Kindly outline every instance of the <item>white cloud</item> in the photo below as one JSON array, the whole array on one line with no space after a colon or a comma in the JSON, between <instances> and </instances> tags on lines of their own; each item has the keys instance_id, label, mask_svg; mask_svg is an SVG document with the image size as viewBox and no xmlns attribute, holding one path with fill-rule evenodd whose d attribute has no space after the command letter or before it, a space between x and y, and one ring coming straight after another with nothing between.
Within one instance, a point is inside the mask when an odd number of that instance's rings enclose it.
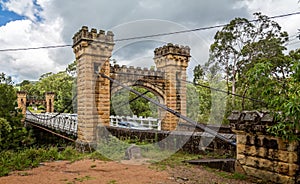
<instances>
[{"instance_id":1,"label":"white cloud","mask_svg":"<svg viewBox=\"0 0 300 184\"><path fill-rule=\"evenodd\" d=\"M12 48L21 48L36 47L48 45L54 45L58 43L63 43L61 36L62 26L62 20L58 19L49 22L39 23L35 23L29 20L19 20L10 22L4 26L0 27L0 35L1 49ZM2 52L0 55L0 71L15 77L13 78L17 83L25 79L34 80L38 79L40 75L47 72L52 71L56 72L65 68L66 62L60 62L53 57L53 51L41 49L42 50L32 50L13 52Z\"/></svg>"},{"instance_id":2,"label":"white cloud","mask_svg":"<svg viewBox=\"0 0 300 184\"><path fill-rule=\"evenodd\" d=\"M213 0L207 1L191 0L187 1L181 0L149 1L133 0L129 1L105 0L90 0L86 2L79 0L66 1L58 0L36 0L35 4L33 0L9 0L5 2L3 0L1 4L4 8L26 17L26 20L13 21L4 26L0 27L0 49L9 48L32 47L72 43L72 38L75 32L79 30L82 25L107 30L111 28L115 30L115 38L130 37L172 31L181 29L189 29L226 23L236 17L244 17L252 19L251 13L259 11L269 16L299 11L300 4L297 4L297 0L268 0L263 3L259 0L229 0L225 1ZM74 55L71 48L64 48L60 49L23 51L17 52L4 52L0 53L0 71L3 71L12 76L17 76L16 80L31 79L36 79L43 73L52 71L53 72L64 69L68 64L74 60ZM213 37L217 29L206 31L202 31L191 34L174 35L169 37L155 38L156 44L149 44L144 47L140 45L131 47L132 49L117 56L118 59L122 60L122 64L131 63L130 60L133 59L133 63L150 63L143 59L138 58L152 57L154 47L163 45L166 42L172 42L190 46L194 60L190 62L192 67L198 63L202 63L206 61L208 56L208 47L212 43ZM119 25L132 21L148 19L165 20L179 24L173 28L172 24L163 24L164 26L154 24L150 25L137 26L116 31ZM292 36L300 27L298 22L299 16L277 19L283 29L288 31ZM196 39L192 39L196 36L200 36ZM197 39L202 41L197 43Z\"/></svg>"}]
</instances>

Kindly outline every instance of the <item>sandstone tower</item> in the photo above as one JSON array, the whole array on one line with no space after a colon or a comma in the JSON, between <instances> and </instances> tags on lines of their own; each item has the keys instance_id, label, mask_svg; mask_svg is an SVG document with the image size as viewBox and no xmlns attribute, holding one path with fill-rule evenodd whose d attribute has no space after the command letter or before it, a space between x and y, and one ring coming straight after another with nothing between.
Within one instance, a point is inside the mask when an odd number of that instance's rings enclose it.
<instances>
[{"instance_id":1,"label":"sandstone tower","mask_svg":"<svg viewBox=\"0 0 300 184\"><path fill-rule=\"evenodd\" d=\"M55 93L53 92L46 92L45 96L46 102L46 112L51 113L55 112L54 111L54 101Z\"/></svg>"},{"instance_id":2,"label":"sandstone tower","mask_svg":"<svg viewBox=\"0 0 300 184\"><path fill-rule=\"evenodd\" d=\"M170 108L180 113L186 117L186 81L187 76L186 71L190 57L190 48L187 46L178 46L170 43L162 47L155 49L154 54L154 59L157 69L164 71L166 74L165 99L165 105ZM165 116L162 126L162 130L172 130L176 129L177 123L179 119L172 114L168 112Z\"/></svg>"},{"instance_id":3,"label":"sandstone tower","mask_svg":"<svg viewBox=\"0 0 300 184\"><path fill-rule=\"evenodd\" d=\"M18 109L21 109L22 111L22 113L24 117L22 120L22 122L24 122L26 115L26 109L27 97L27 93L24 91L18 91L17 94L17 99Z\"/></svg>"},{"instance_id":4,"label":"sandstone tower","mask_svg":"<svg viewBox=\"0 0 300 184\"><path fill-rule=\"evenodd\" d=\"M98 33L96 29L88 30L88 27L84 26L73 36L73 49L77 62L77 89L78 111L77 109L78 117L78 130L77 137L78 135L77 143L85 145L90 145L95 143L96 128L98 124L105 125L109 125L110 105L110 100L109 81L98 76L99 68L105 70L109 75L109 59L111 56L114 45L113 34L110 30L106 33L101 29Z\"/></svg>"}]
</instances>

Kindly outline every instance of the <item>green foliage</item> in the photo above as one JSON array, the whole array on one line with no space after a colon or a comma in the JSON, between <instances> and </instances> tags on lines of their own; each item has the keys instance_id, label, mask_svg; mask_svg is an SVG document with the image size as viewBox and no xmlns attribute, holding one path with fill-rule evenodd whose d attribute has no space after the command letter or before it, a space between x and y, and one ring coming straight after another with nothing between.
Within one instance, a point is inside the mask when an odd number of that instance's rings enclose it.
<instances>
[{"instance_id":1,"label":"green foliage","mask_svg":"<svg viewBox=\"0 0 300 184\"><path fill-rule=\"evenodd\" d=\"M31 145L33 142L31 135L23 125L21 122L22 116L16 108L16 98L17 100L16 92L12 84L11 78L2 73L0 76L0 133L0 150L17 149L22 149L22 147Z\"/></svg>"},{"instance_id":2,"label":"green foliage","mask_svg":"<svg viewBox=\"0 0 300 184\"><path fill-rule=\"evenodd\" d=\"M236 18L233 20L220 31L216 33L214 42L210 48L210 61L203 66L197 66L194 71L194 82L210 81L208 74L213 77L217 70L222 74L226 81L228 89L230 87L232 93L260 100L262 102L253 101L238 97L230 96L227 103L227 113L233 110L269 110L273 112L276 117L277 124L267 130L274 135L290 140L299 139L299 134L295 133L300 130L300 107L299 97L300 77L300 50L291 51L289 54L284 53L286 49L284 45L288 40L288 34L280 29L279 24L271 20L266 16L259 13L254 13L257 21L251 22L243 18ZM210 98L215 99L204 94L200 94L206 101Z\"/></svg>"},{"instance_id":3,"label":"green foliage","mask_svg":"<svg viewBox=\"0 0 300 184\"><path fill-rule=\"evenodd\" d=\"M158 117L158 110L156 106L142 97L137 98L138 96L124 89L122 89L112 95L111 100L111 115L130 116L135 115L139 116L148 117ZM147 93L146 94L147 90L146 89L137 87L133 87L134 90L136 90L141 93L146 93L145 96L155 99L156 98L154 94L149 92Z\"/></svg>"},{"instance_id":4,"label":"green foliage","mask_svg":"<svg viewBox=\"0 0 300 184\"><path fill-rule=\"evenodd\" d=\"M299 69L300 53L300 49L295 51L291 51L288 55L284 55L281 59L282 59L281 63L278 62L278 59L274 58L268 60L263 58L253 66L253 68L249 69L247 73L248 78L247 82L249 86L248 94L256 97L260 96L268 105L268 109L273 111L276 119L278 123L272 127L269 128L268 131L273 134L288 140L292 140L299 139L299 137L296 133L300 128L300 99L300 92ZM274 113L279 112L281 113Z\"/></svg>"},{"instance_id":5,"label":"green foliage","mask_svg":"<svg viewBox=\"0 0 300 184\"><path fill-rule=\"evenodd\" d=\"M206 99L206 96L203 97L201 92L201 88L198 88L191 84L187 84L187 117L196 121L205 122L206 119L202 117L201 118L198 116L202 116L206 113L200 110L206 109L205 105L207 105L207 101L202 101L202 99ZM204 93L205 95L209 95L208 93Z\"/></svg>"},{"instance_id":6,"label":"green foliage","mask_svg":"<svg viewBox=\"0 0 300 184\"><path fill-rule=\"evenodd\" d=\"M50 74L40 79L36 85L36 87L41 95L43 94L44 95L45 93L50 91L55 93L56 97L54 104L54 109L59 112L61 112L65 110L64 112L72 112L72 106L69 105L72 103L72 89L74 82L74 78L70 76L64 71L65 72L60 72L56 74ZM64 108L68 107L68 109Z\"/></svg>"},{"instance_id":7,"label":"green foliage","mask_svg":"<svg viewBox=\"0 0 300 184\"><path fill-rule=\"evenodd\" d=\"M121 141L117 138L112 136L108 136L110 137L106 140L99 141L97 146L98 148L97 152L102 155L108 155L109 157L109 159L116 160L121 160L124 158L126 149L131 145L126 142L122 141Z\"/></svg>"},{"instance_id":8,"label":"green foliage","mask_svg":"<svg viewBox=\"0 0 300 184\"><path fill-rule=\"evenodd\" d=\"M68 66L65 71L63 71L56 73L49 72L44 74L40 77L39 81L35 82L23 81L20 85L22 90L27 92L28 96L33 97L40 100L45 98L45 92L55 92L54 110L58 112L63 112L70 113L74 112L72 106L73 94L75 85L76 69L76 61L75 61ZM39 110L44 110L44 108L39 108Z\"/></svg>"},{"instance_id":9,"label":"green foliage","mask_svg":"<svg viewBox=\"0 0 300 184\"><path fill-rule=\"evenodd\" d=\"M81 159L83 155L76 151L74 148L70 147L66 147L63 151L59 151L57 147L53 147L46 149L42 148L36 149L32 148L16 151L17 152L11 151L4 151L0 152L0 176L4 176L9 174L9 172L16 170L24 170L29 168L38 167L41 162L57 160L76 160Z\"/></svg>"},{"instance_id":10,"label":"green foliage","mask_svg":"<svg viewBox=\"0 0 300 184\"><path fill-rule=\"evenodd\" d=\"M257 21L251 22L244 18L236 18L233 20L220 31L217 32L215 36L215 41L211 46L211 59L208 64L214 66L217 64L224 72L228 87L231 86L232 93L234 94L238 91L243 92L248 89L244 82L247 78L246 73L250 69L263 58L270 59L275 57L279 60L276 60L278 66L282 66L281 57L283 56L283 52L286 48L282 45L288 40L288 36L286 32L281 31L279 24L271 20L266 16L256 12L254 15ZM235 103L235 96L232 99L233 106Z\"/></svg>"}]
</instances>

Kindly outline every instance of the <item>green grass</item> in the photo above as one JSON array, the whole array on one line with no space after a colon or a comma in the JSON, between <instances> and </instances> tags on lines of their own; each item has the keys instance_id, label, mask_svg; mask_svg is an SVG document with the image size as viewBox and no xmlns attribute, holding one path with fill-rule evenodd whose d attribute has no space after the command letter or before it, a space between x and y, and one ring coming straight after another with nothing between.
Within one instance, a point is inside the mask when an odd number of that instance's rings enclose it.
<instances>
[{"instance_id":1,"label":"green grass","mask_svg":"<svg viewBox=\"0 0 300 184\"><path fill-rule=\"evenodd\" d=\"M111 180L106 184L117 184L117 181L115 180Z\"/></svg>"},{"instance_id":2,"label":"green grass","mask_svg":"<svg viewBox=\"0 0 300 184\"><path fill-rule=\"evenodd\" d=\"M201 155L190 154L182 152L178 152L163 160L154 164L158 170L164 170L168 167L175 168L173 167L185 165L186 166L192 166L187 163L185 163L182 161L196 159L200 159L201 157Z\"/></svg>"},{"instance_id":3,"label":"green grass","mask_svg":"<svg viewBox=\"0 0 300 184\"><path fill-rule=\"evenodd\" d=\"M221 171L220 170L207 167L204 167L206 170L215 174L224 178L230 179L241 180L245 180L249 178L245 175L240 173L232 173Z\"/></svg>"},{"instance_id":4,"label":"green grass","mask_svg":"<svg viewBox=\"0 0 300 184\"><path fill-rule=\"evenodd\" d=\"M91 180L95 179L88 175L86 176L84 176L79 178L75 178L74 177L75 181L82 182L90 180Z\"/></svg>"},{"instance_id":5,"label":"green grass","mask_svg":"<svg viewBox=\"0 0 300 184\"><path fill-rule=\"evenodd\" d=\"M33 148L16 151L17 152L11 151L4 151L0 152L0 176L4 176L8 175L11 171L18 170L20 171L32 168L39 166L41 162L60 160L68 160L73 161L83 159L84 155L76 151L74 148L70 147L66 147L63 151L59 151L58 148L54 147L47 148L49 149L43 148L35 149Z\"/></svg>"}]
</instances>

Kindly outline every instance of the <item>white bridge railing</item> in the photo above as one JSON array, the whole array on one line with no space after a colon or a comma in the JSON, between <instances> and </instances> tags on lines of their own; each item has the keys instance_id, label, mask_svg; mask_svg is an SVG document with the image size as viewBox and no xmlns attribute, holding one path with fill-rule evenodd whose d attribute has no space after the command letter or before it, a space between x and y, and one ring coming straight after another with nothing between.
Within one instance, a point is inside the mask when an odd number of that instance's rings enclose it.
<instances>
[{"instance_id":1,"label":"white bridge railing","mask_svg":"<svg viewBox=\"0 0 300 184\"><path fill-rule=\"evenodd\" d=\"M26 120L42 126L46 127L63 132L64 132L71 135L77 135L77 114L70 114L64 113L57 115L57 113L31 113L27 112L26 116Z\"/></svg>"},{"instance_id":2,"label":"white bridge railing","mask_svg":"<svg viewBox=\"0 0 300 184\"><path fill-rule=\"evenodd\" d=\"M110 126L119 127L121 122L134 122L140 126L135 129L142 129L142 127L148 128L150 129L161 130L161 120L159 119L154 118L150 117L138 117L134 115L135 116L110 116Z\"/></svg>"},{"instance_id":3,"label":"white bridge railing","mask_svg":"<svg viewBox=\"0 0 300 184\"><path fill-rule=\"evenodd\" d=\"M57 113L33 113L27 112L26 116L26 120L33 123L56 130L72 135L77 135L77 128L78 124L77 123L78 121L77 114L70 114L64 113L57 115ZM126 128L131 128L143 130L144 128L148 129L161 130L161 120L155 118L149 117L146 118L142 117L132 116L134 117L124 116L110 116L110 126ZM126 127L122 126L122 122L124 123L128 123L138 125L135 127Z\"/></svg>"}]
</instances>

